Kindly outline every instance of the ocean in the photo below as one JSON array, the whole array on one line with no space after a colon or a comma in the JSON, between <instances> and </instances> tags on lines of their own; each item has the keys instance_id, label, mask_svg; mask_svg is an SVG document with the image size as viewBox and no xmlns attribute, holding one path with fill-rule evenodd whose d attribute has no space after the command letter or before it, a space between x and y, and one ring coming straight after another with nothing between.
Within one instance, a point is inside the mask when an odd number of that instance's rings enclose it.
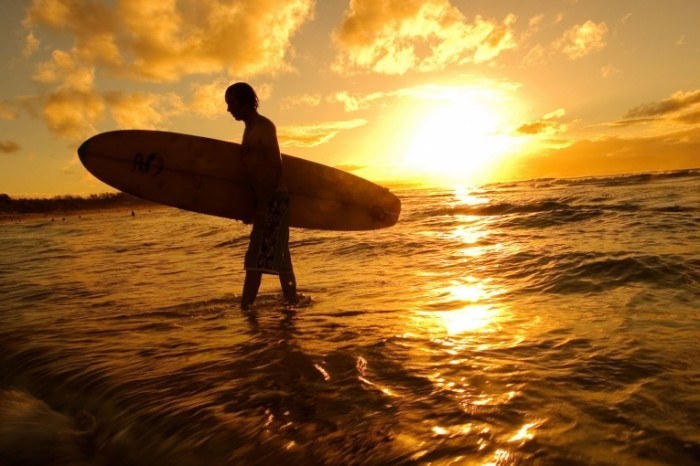
<instances>
[{"instance_id":1,"label":"ocean","mask_svg":"<svg viewBox=\"0 0 700 466\"><path fill-rule=\"evenodd\" d=\"M168 208L85 212L58 219L0 223L0 465L527 465L691 465L700 463L700 169L674 172L577 179L545 179L454 189L398 190L404 209L396 227L370 232L291 231L291 250L303 303L293 308L284 304L276 277L266 275L253 311L239 311L248 225Z\"/></svg>"}]
</instances>

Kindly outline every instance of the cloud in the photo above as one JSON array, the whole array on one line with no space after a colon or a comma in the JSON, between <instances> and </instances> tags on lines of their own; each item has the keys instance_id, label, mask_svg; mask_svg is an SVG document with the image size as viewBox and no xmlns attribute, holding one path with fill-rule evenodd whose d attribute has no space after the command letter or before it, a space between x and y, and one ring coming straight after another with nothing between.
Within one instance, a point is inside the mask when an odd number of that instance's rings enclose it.
<instances>
[{"instance_id":1,"label":"cloud","mask_svg":"<svg viewBox=\"0 0 700 466\"><path fill-rule=\"evenodd\" d=\"M589 20L581 25L577 25L566 31L559 41L555 42L555 48L561 52L571 60L579 59L596 51L600 50L606 46L605 40L605 36L608 32L608 28L605 22L595 23Z\"/></svg>"},{"instance_id":2,"label":"cloud","mask_svg":"<svg viewBox=\"0 0 700 466\"><path fill-rule=\"evenodd\" d=\"M609 29L605 22L596 23L589 20L582 24L576 25L565 31L560 38L547 45L538 44L532 45L523 60L524 64L529 65L540 62L553 56L562 54L573 61L603 49L606 45L605 38ZM527 38L537 32L542 22L541 18L537 17L537 21L531 23L531 29L520 39L524 43ZM601 71L605 77L616 71L613 67L609 66ZM553 24L560 24L561 17L555 20Z\"/></svg>"},{"instance_id":3,"label":"cloud","mask_svg":"<svg viewBox=\"0 0 700 466\"><path fill-rule=\"evenodd\" d=\"M32 79L45 87L36 100L45 105L40 113L51 132L66 138L81 137L105 117L105 104L110 106L111 115L119 127L155 127L168 117L182 112L183 102L174 96L145 93L97 92L99 80L108 77L164 83L174 82L191 75L225 73L230 77L290 71L291 39L301 25L312 18L315 0L200 0L193 2L170 0L117 0L110 2L91 0L32 0L22 25L26 28L25 56L36 56L40 42L47 49L53 36L68 36L69 45L54 48L48 57L41 57ZM191 111L208 117L221 112L221 94L228 83L222 78L209 85L193 88ZM0 118L8 119L13 115L6 106L0 106ZM271 92L270 86L261 85L258 89L260 97Z\"/></svg>"},{"instance_id":4,"label":"cloud","mask_svg":"<svg viewBox=\"0 0 700 466\"><path fill-rule=\"evenodd\" d=\"M115 31L119 31L120 23L113 6L98 1L82 0L33 0L28 8L23 24L32 36L38 31L50 33L68 34L73 40L73 46L70 50L75 56L75 60L88 64L103 64L107 63L116 64L123 60L115 42Z\"/></svg>"},{"instance_id":5,"label":"cloud","mask_svg":"<svg viewBox=\"0 0 700 466\"><path fill-rule=\"evenodd\" d=\"M281 105L281 109L288 109L299 106L306 107L316 107L320 105L322 101L322 96L319 94L305 94L297 96L289 97L282 100Z\"/></svg>"},{"instance_id":6,"label":"cloud","mask_svg":"<svg viewBox=\"0 0 700 466\"><path fill-rule=\"evenodd\" d=\"M328 101L342 103L346 112L353 112L369 108L380 103L384 103L385 99L396 98L431 99L435 99L439 100L445 98L450 99L453 95L445 95L453 88L448 88L438 85L427 84L408 88L401 88L390 91L382 92L375 92L363 95L359 94L351 94L346 91L336 92L328 98Z\"/></svg>"},{"instance_id":7,"label":"cloud","mask_svg":"<svg viewBox=\"0 0 700 466\"><path fill-rule=\"evenodd\" d=\"M170 116L180 114L184 111L185 106L179 96L171 93L162 95L147 93L133 93L127 94L119 92L106 93L104 98L113 119L119 128L156 129Z\"/></svg>"},{"instance_id":8,"label":"cloud","mask_svg":"<svg viewBox=\"0 0 700 466\"><path fill-rule=\"evenodd\" d=\"M0 139L0 153L4 153L6 154L18 152L21 148L20 145L13 141L8 141L10 140L1 141Z\"/></svg>"},{"instance_id":9,"label":"cloud","mask_svg":"<svg viewBox=\"0 0 700 466\"><path fill-rule=\"evenodd\" d=\"M33 77L34 81L45 84L55 84L61 87L77 90L84 92L88 92L92 89L94 81L94 67L90 66L86 66L76 60L72 54L59 50L55 50L52 54L52 59L39 64Z\"/></svg>"},{"instance_id":10,"label":"cloud","mask_svg":"<svg viewBox=\"0 0 700 466\"><path fill-rule=\"evenodd\" d=\"M95 126L109 116L116 128L130 128L153 129L162 128L171 117L193 112L210 117L222 114L226 108L222 98L226 81L216 82L209 85L193 87L193 96L191 102L185 102L182 97L174 93L161 94L144 92L129 93L118 91L99 92L92 90L85 91L64 86L43 98L39 97L18 102L37 118L43 118L49 130L61 138L70 139L80 139L96 131ZM43 105L43 110L38 113L33 109Z\"/></svg>"},{"instance_id":11,"label":"cloud","mask_svg":"<svg viewBox=\"0 0 700 466\"><path fill-rule=\"evenodd\" d=\"M379 106L392 106L391 99L400 100L408 100L438 103L454 103L460 101L471 102L485 100L500 101L509 93L520 87L518 83L503 81L483 80L479 82L473 82L461 86L457 85L426 84L396 89L388 91L365 94L352 94L346 91L337 92L326 98L326 102L337 102L343 104L345 112L353 112Z\"/></svg>"},{"instance_id":12,"label":"cloud","mask_svg":"<svg viewBox=\"0 0 700 466\"><path fill-rule=\"evenodd\" d=\"M523 124L516 129L516 133L523 135L539 135L543 134L550 135L563 132L567 129L567 126L557 120L561 119L566 114L565 110L560 108L553 112L552 112L537 120Z\"/></svg>"},{"instance_id":13,"label":"cloud","mask_svg":"<svg viewBox=\"0 0 700 466\"><path fill-rule=\"evenodd\" d=\"M544 14L539 14L530 18L528 22L528 29L531 33L535 31L539 28L542 23L544 19Z\"/></svg>"},{"instance_id":14,"label":"cloud","mask_svg":"<svg viewBox=\"0 0 700 466\"><path fill-rule=\"evenodd\" d=\"M688 92L678 91L668 98L664 99L659 102L648 103L640 105L631 109L625 114L624 118L657 117L679 112L691 108L700 102L700 89Z\"/></svg>"},{"instance_id":15,"label":"cloud","mask_svg":"<svg viewBox=\"0 0 700 466\"><path fill-rule=\"evenodd\" d=\"M687 124L695 125L700 123L700 109L681 115L676 118L676 121Z\"/></svg>"},{"instance_id":16,"label":"cloud","mask_svg":"<svg viewBox=\"0 0 700 466\"><path fill-rule=\"evenodd\" d=\"M181 97L173 93L159 94L142 92L126 93L119 91L98 92L91 90L82 90L69 87L62 87L44 97L37 97L18 102L33 116L43 119L51 132L62 138L75 140L84 138L96 132L96 125L110 117L117 128L131 128L154 129L162 127L169 118L191 110L183 101ZM43 110L37 113L35 108L43 105Z\"/></svg>"},{"instance_id":17,"label":"cloud","mask_svg":"<svg viewBox=\"0 0 700 466\"><path fill-rule=\"evenodd\" d=\"M414 69L424 72L440 70L451 64L478 63L492 60L505 50L516 47L511 29L516 17L510 14L501 24L477 16L473 23L468 23L463 14L447 0L351 0L342 22L334 34L334 40L339 52L332 69L340 73L350 73L358 71L372 71L385 74L401 74Z\"/></svg>"},{"instance_id":18,"label":"cloud","mask_svg":"<svg viewBox=\"0 0 700 466\"><path fill-rule=\"evenodd\" d=\"M654 123L658 124L663 123L674 125L680 124L685 125L695 125L700 123L700 89L692 91L679 91L660 101L642 104L631 109L624 115L622 119L611 124L611 126L618 127L622 127L645 124Z\"/></svg>"},{"instance_id":19,"label":"cloud","mask_svg":"<svg viewBox=\"0 0 700 466\"><path fill-rule=\"evenodd\" d=\"M328 122L310 125L288 126L278 129L278 135L282 145L296 147L314 147L325 143L329 141L342 131L354 129L366 125L367 121L363 119L356 119L344 121Z\"/></svg>"},{"instance_id":20,"label":"cloud","mask_svg":"<svg viewBox=\"0 0 700 466\"><path fill-rule=\"evenodd\" d=\"M206 117L213 118L224 113L226 106L224 102L224 91L231 83L229 79L221 78L204 84L192 84L192 100L188 106L189 110Z\"/></svg>"},{"instance_id":21,"label":"cloud","mask_svg":"<svg viewBox=\"0 0 700 466\"><path fill-rule=\"evenodd\" d=\"M338 164L340 165L335 165L334 168L348 172L360 171L368 167L366 165L348 164Z\"/></svg>"},{"instance_id":22,"label":"cloud","mask_svg":"<svg viewBox=\"0 0 700 466\"><path fill-rule=\"evenodd\" d=\"M33 33L31 30L25 37L25 42L24 47L22 51L22 55L26 58L30 57L39 49L40 42Z\"/></svg>"},{"instance_id":23,"label":"cloud","mask_svg":"<svg viewBox=\"0 0 700 466\"><path fill-rule=\"evenodd\" d=\"M344 105L345 112L352 112L367 108L374 102L383 98L391 94L392 93L377 92L362 96L356 95L352 95L346 91L342 91L333 94L329 99L332 102L338 102Z\"/></svg>"},{"instance_id":24,"label":"cloud","mask_svg":"<svg viewBox=\"0 0 700 466\"><path fill-rule=\"evenodd\" d=\"M600 73L601 71L601 76L606 79L614 75L620 74L622 71L612 65L606 65L601 68Z\"/></svg>"},{"instance_id":25,"label":"cloud","mask_svg":"<svg viewBox=\"0 0 700 466\"><path fill-rule=\"evenodd\" d=\"M530 48L530 49L523 59L523 64L530 65L543 61L548 54L547 50L543 45L537 44Z\"/></svg>"},{"instance_id":26,"label":"cloud","mask_svg":"<svg viewBox=\"0 0 700 466\"><path fill-rule=\"evenodd\" d=\"M651 137L630 138L612 137L580 140L564 148L547 150L539 154L523 157L512 175L521 179L547 176L565 177L600 174L627 173L645 171L671 170L689 168L697 168L700 162L698 155L700 151L700 127L689 130ZM598 173L591 173L591 167L598 167Z\"/></svg>"},{"instance_id":27,"label":"cloud","mask_svg":"<svg viewBox=\"0 0 700 466\"><path fill-rule=\"evenodd\" d=\"M95 132L94 124L103 117L105 108L104 100L96 93L64 88L50 94L46 100L43 113L44 119L49 129L61 137L78 139Z\"/></svg>"},{"instance_id":28,"label":"cloud","mask_svg":"<svg viewBox=\"0 0 700 466\"><path fill-rule=\"evenodd\" d=\"M286 60L291 48L291 39L301 25L313 17L314 0L240 0L236 2L225 2L214 0L200 0L196 2L179 2L175 0L119 0L115 3L80 0L32 0L23 25L33 33L33 29L45 29L50 32L67 33L72 36L73 44L69 51L75 61L87 66L101 65L114 75L159 82L173 82L187 75L228 71L230 75L249 75L290 70L290 65Z\"/></svg>"},{"instance_id":29,"label":"cloud","mask_svg":"<svg viewBox=\"0 0 700 466\"><path fill-rule=\"evenodd\" d=\"M0 120L12 120L16 119L17 115L15 111L12 108L11 104L7 101L0 101Z\"/></svg>"},{"instance_id":30,"label":"cloud","mask_svg":"<svg viewBox=\"0 0 700 466\"><path fill-rule=\"evenodd\" d=\"M61 168L61 173L64 175L72 175L85 173L81 166L82 165L79 161L79 158L75 155L73 155L65 161Z\"/></svg>"},{"instance_id":31,"label":"cloud","mask_svg":"<svg viewBox=\"0 0 700 466\"><path fill-rule=\"evenodd\" d=\"M37 119L42 118L42 112L44 101L40 95L28 95L26 96L16 96L8 102L8 107L12 113L12 119L16 119L19 112L24 112L32 118Z\"/></svg>"}]
</instances>

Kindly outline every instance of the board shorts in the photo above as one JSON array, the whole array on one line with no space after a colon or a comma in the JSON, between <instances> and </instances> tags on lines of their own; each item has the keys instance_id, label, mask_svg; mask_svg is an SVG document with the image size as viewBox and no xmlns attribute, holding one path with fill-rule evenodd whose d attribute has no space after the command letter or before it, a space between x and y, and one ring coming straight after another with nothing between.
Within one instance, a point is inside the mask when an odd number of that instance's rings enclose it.
<instances>
[{"instance_id":1,"label":"board shorts","mask_svg":"<svg viewBox=\"0 0 700 466\"><path fill-rule=\"evenodd\" d=\"M287 192L276 192L269 202L267 212L263 222L254 222L244 263L245 270L277 275L291 273L293 272L289 247L289 234L290 200Z\"/></svg>"}]
</instances>

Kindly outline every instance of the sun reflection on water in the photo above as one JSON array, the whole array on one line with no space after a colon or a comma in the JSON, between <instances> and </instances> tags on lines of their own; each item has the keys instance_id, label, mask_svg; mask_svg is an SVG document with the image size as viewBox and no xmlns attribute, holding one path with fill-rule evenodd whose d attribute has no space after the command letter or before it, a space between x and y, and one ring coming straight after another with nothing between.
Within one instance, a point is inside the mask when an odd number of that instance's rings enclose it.
<instances>
[{"instance_id":1,"label":"sun reflection on water","mask_svg":"<svg viewBox=\"0 0 700 466\"><path fill-rule=\"evenodd\" d=\"M524 442L533 439L535 435L533 430L541 424L538 422L528 423L523 425L518 432L509 439L509 442Z\"/></svg>"},{"instance_id":2,"label":"sun reflection on water","mask_svg":"<svg viewBox=\"0 0 700 466\"><path fill-rule=\"evenodd\" d=\"M464 186L456 186L453 193L455 198L453 204L473 206L487 204L491 201L489 198L482 196L472 187Z\"/></svg>"},{"instance_id":3,"label":"sun reflection on water","mask_svg":"<svg viewBox=\"0 0 700 466\"><path fill-rule=\"evenodd\" d=\"M430 293L432 300L417 311L414 317L415 324L424 329L428 329L434 334L446 334L452 336L470 332L488 332L498 328L499 317L501 313L501 309L490 301L502 291L492 286L489 280L479 280L475 277L469 276L458 281L452 280L442 288L434 290Z\"/></svg>"},{"instance_id":4,"label":"sun reflection on water","mask_svg":"<svg viewBox=\"0 0 700 466\"><path fill-rule=\"evenodd\" d=\"M472 305L459 310L448 311L435 314L446 331L449 336L462 334L466 332L487 331L490 324L492 324L498 315L498 310L488 305Z\"/></svg>"},{"instance_id":5,"label":"sun reflection on water","mask_svg":"<svg viewBox=\"0 0 700 466\"><path fill-rule=\"evenodd\" d=\"M457 223L450 232L438 236L445 244L444 267L419 272L424 279L421 292L422 301L416 303L416 308L408 325L410 337L422 336L425 342L414 355L415 360L426 365L426 377L432 384L434 393L451 398L454 402L454 411L444 417L438 417L426 426L428 435L441 444L468 442L488 455L487 464L514 464L520 460L518 448L534 438L539 422L531 422L507 425L495 425L482 420L497 417L499 412L508 412L515 399L522 393L522 386L509 382L502 372L508 368L501 367L489 356L493 351L511 346L513 337L511 321L514 317L503 297L508 291L497 277L488 276L488 270L479 266L481 257L503 247L498 240L498 231L489 227L489 220L479 216L459 215L457 208L467 206L466 213L470 212L469 207L486 204L491 201L472 189L456 190L451 202L455 208ZM459 463L459 456L450 460Z\"/></svg>"}]
</instances>

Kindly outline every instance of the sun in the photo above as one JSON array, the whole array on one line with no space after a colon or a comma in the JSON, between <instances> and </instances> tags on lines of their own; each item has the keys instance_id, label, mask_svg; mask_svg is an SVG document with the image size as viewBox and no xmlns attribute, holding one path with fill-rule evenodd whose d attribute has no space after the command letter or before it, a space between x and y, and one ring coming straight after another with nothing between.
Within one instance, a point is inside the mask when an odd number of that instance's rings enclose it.
<instances>
[{"instance_id":1,"label":"sun","mask_svg":"<svg viewBox=\"0 0 700 466\"><path fill-rule=\"evenodd\" d=\"M494 176L499 164L506 155L516 150L520 140L509 134L507 118L508 107L500 94L497 90L474 88L450 88L443 89L421 107L410 132L403 160L407 169L417 172L424 178L450 183L477 183L486 181Z\"/></svg>"}]
</instances>

